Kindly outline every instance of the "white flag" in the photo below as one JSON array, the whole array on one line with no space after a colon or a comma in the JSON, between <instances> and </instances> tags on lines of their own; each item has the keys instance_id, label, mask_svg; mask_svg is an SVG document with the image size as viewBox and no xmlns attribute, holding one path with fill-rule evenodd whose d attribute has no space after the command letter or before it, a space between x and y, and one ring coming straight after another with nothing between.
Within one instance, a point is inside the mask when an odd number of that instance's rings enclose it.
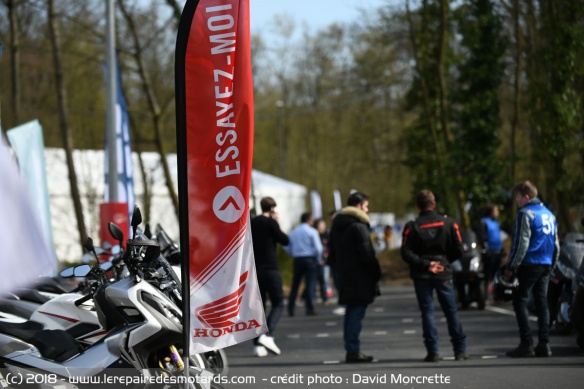
<instances>
[{"instance_id":1,"label":"white flag","mask_svg":"<svg viewBox=\"0 0 584 389\"><path fill-rule=\"evenodd\" d=\"M20 176L17 166L10 153L8 147L3 140L0 140L0 214L3 218L0 222L0 235L3 241L0 263L6 271L0 272L0 293L4 293L29 284L37 277L54 275L56 268L56 263L46 238L46 234L42 232L37 214L33 210L26 185Z\"/></svg>"},{"instance_id":2,"label":"white flag","mask_svg":"<svg viewBox=\"0 0 584 389\"><path fill-rule=\"evenodd\" d=\"M319 194L316 190L311 190L310 195L311 199L311 203L312 215L315 220L318 219L322 218L322 205L321 198Z\"/></svg>"}]
</instances>

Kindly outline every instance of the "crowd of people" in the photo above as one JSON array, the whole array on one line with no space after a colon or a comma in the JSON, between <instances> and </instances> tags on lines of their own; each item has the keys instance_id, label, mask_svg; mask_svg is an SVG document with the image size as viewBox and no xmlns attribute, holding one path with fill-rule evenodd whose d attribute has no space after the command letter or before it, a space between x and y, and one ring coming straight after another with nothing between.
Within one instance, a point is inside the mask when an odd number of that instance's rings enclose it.
<instances>
[{"instance_id":1,"label":"crowd of people","mask_svg":"<svg viewBox=\"0 0 584 389\"><path fill-rule=\"evenodd\" d=\"M268 332L254 340L254 355L262 357L270 353L281 354L273 335L284 309L284 295L282 279L277 259L277 243L293 258L293 277L286 307L289 316L294 317L302 281L305 287L300 296L303 301L306 316L317 315L314 304L318 287L324 303L330 298L329 270L337 293L339 305L334 312L344 314L343 335L346 363L365 363L373 361L373 357L362 352L359 339L368 307L380 293L381 268L372 243L369 214L369 196L360 192L354 192L348 197L347 206L331 215L331 224L328 230L325 219L314 220L311 213L303 213L298 226L287 235L279 227L275 200L269 196L261 200L262 214L252 219L251 226L259 288L263 303L270 301L270 310L267 316ZM512 358L535 357L550 357L552 353L549 343L549 316L546 296L549 277L559 257L559 243L555 215L539 200L537 187L529 181L521 181L511 189L517 210L509 259L504 263L505 256L498 219L499 211L496 205L488 205L477 232L482 249L485 280L484 293L488 296L496 272L501 272L504 281L516 278L519 282L513 301L520 341L518 346L506 354ZM451 264L462 256L463 248L460 228L455 220L436 211L436 200L432 191L425 189L417 193L415 200L419 215L404 226L400 251L402 259L409 267L422 322L423 343L426 349L425 362L436 362L441 359L438 344L438 333L434 316L434 292L446 319L449 335L456 360L467 360L466 338L458 312ZM533 294L538 320L538 342L535 348L528 318L527 301L529 294Z\"/></svg>"}]
</instances>

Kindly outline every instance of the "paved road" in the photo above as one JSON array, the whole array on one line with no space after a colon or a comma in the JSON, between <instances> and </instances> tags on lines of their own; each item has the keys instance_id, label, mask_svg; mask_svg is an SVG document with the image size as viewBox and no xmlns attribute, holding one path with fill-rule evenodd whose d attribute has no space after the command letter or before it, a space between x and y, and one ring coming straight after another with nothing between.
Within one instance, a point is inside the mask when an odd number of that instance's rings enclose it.
<instances>
[{"instance_id":1,"label":"paved road","mask_svg":"<svg viewBox=\"0 0 584 389\"><path fill-rule=\"evenodd\" d=\"M295 317L283 316L275 335L283 355L260 358L252 356L252 343L248 342L225 349L230 362L229 377L256 381L248 384L225 384L229 388L350 388L382 388L393 387L416 388L432 387L457 388L568 388L581 387L584 380L584 354L577 348L575 335L567 336L553 335L551 341L554 356L550 358L514 359L505 357L505 352L518 344L517 329L512 307L508 305L489 307L483 311L471 308L460 313L467 340L470 359L466 361L454 361L445 321L440 310L437 315L442 361L435 363L422 362L425 352L422 341L420 318L412 286L383 287L382 294L368 309L361 338L362 351L377 358L370 364L345 364L342 340L342 317L333 315L331 306L317 305L318 315L313 317L304 316L299 306ZM538 328L534 320L533 329Z\"/></svg>"}]
</instances>

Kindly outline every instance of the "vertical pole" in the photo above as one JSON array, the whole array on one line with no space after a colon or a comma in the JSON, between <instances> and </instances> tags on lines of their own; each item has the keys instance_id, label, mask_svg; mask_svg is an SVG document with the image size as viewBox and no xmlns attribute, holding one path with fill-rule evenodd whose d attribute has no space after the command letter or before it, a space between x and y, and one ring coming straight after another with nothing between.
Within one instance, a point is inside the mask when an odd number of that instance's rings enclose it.
<instances>
[{"instance_id":1,"label":"vertical pole","mask_svg":"<svg viewBox=\"0 0 584 389\"><path fill-rule=\"evenodd\" d=\"M276 104L278 116L279 149L278 157L279 159L279 174L281 178L286 178L285 163L286 163L285 148L285 130L283 122L283 115L284 103L282 100L277 100Z\"/></svg>"},{"instance_id":2,"label":"vertical pole","mask_svg":"<svg viewBox=\"0 0 584 389\"><path fill-rule=\"evenodd\" d=\"M108 149L108 174L109 202L118 202L118 185L117 150L116 115L116 99L117 95L115 53L115 29L114 0L106 0L106 54L107 74L106 91L107 113L107 121L106 126Z\"/></svg>"}]
</instances>

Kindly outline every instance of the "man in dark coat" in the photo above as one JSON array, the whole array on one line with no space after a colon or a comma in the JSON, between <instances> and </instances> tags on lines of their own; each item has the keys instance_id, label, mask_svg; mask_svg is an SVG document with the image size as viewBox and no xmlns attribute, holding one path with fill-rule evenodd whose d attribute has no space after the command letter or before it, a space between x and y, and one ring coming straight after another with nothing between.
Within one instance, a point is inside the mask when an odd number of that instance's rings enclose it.
<instances>
[{"instance_id":1,"label":"man in dark coat","mask_svg":"<svg viewBox=\"0 0 584 389\"><path fill-rule=\"evenodd\" d=\"M284 296L281 275L277 259L277 244L289 245L289 238L280 228L278 221L278 214L275 209L277 204L272 197L263 197L260 202L262 213L251 220L251 228L255 262L258 284L265 311L266 298L269 296L272 308L267 316L268 333L262 335L254 340L254 355L261 357L267 356L269 350L279 356L281 352L274 340L273 335L284 308Z\"/></svg>"},{"instance_id":2,"label":"man in dark coat","mask_svg":"<svg viewBox=\"0 0 584 389\"><path fill-rule=\"evenodd\" d=\"M416 196L416 204L420 212L419 217L412 221L408 222L404 228L401 252L402 259L410 265L410 274L413 280L417 299L422 318L424 344L427 350L426 362L436 362L440 360L438 344L438 332L435 325L434 316L433 291L435 290L441 307L447 320L448 329L455 355L455 360L464 360L468 358L466 351L466 339L459 319L453 286L452 271L450 263L461 257L463 251L462 246L462 241L457 223L451 218L437 213L435 197L430 190L422 190Z\"/></svg>"},{"instance_id":3,"label":"man in dark coat","mask_svg":"<svg viewBox=\"0 0 584 389\"><path fill-rule=\"evenodd\" d=\"M346 306L344 321L344 344L346 352L346 363L353 363L371 362L374 358L360 352L360 342L359 338L362 327L362 323L367 307L379 293L378 285L381 275L380 265L376 258L370 235L370 229L368 211L369 199L367 195L356 191L348 198L348 206L339 211L334 217L330 234L330 245L329 262L338 277L339 283L339 304Z\"/></svg>"}]
</instances>

